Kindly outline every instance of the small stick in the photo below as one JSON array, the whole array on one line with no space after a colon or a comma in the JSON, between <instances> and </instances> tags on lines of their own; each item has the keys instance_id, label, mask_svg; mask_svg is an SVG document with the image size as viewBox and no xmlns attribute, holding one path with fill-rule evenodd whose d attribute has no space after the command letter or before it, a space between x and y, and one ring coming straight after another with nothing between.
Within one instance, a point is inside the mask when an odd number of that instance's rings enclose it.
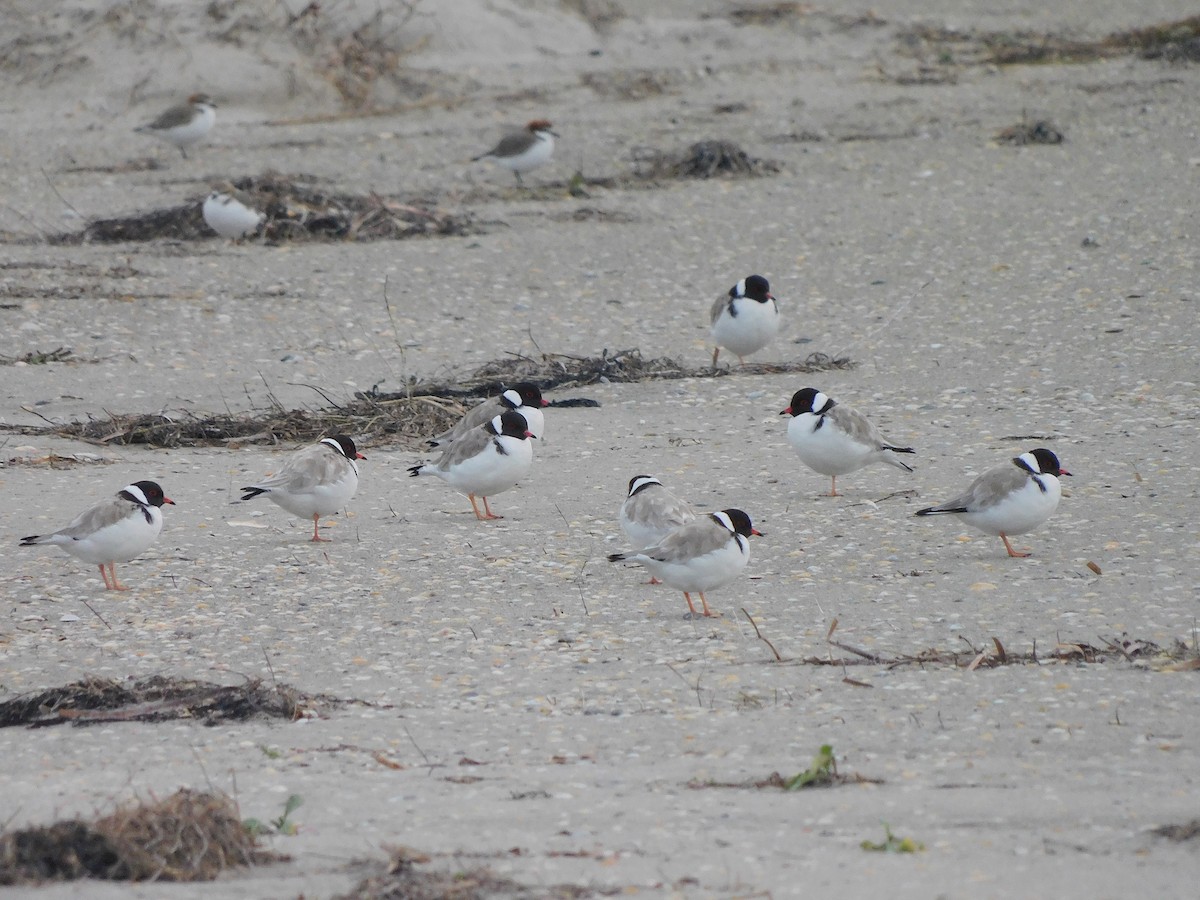
<instances>
[{"instance_id":1,"label":"small stick","mask_svg":"<svg viewBox=\"0 0 1200 900\"><path fill-rule=\"evenodd\" d=\"M754 629L756 636L766 644L771 650L774 655L777 662L783 662L783 659L773 644L763 636L757 624L747 611L741 606L741 610Z\"/></svg>"},{"instance_id":2,"label":"small stick","mask_svg":"<svg viewBox=\"0 0 1200 900\"><path fill-rule=\"evenodd\" d=\"M83 604L110 630L112 630L110 625L91 605L87 600L82 600Z\"/></svg>"}]
</instances>

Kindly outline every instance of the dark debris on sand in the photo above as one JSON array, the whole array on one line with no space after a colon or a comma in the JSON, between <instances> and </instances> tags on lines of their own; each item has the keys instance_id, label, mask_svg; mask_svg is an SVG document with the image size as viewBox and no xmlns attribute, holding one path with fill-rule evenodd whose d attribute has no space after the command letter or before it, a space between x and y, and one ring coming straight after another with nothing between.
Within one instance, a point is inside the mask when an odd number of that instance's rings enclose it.
<instances>
[{"instance_id":1,"label":"dark debris on sand","mask_svg":"<svg viewBox=\"0 0 1200 900\"><path fill-rule=\"evenodd\" d=\"M1064 135L1054 124L1047 120L1038 120L1034 121L1023 121L1017 124L1006 128L997 133L995 138L998 143L1019 146L1034 144L1056 145L1064 142Z\"/></svg>"},{"instance_id":2,"label":"dark debris on sand","mask_svg":"<svg viewBox=\"0 0 1200 900\"><path fill-rule=\"evenodd\" d=\"M233 186L248 198L248 202L267 216L260 232L264 240L276 242L314 240L396 240L417 237L468 235L478 230L471 216L439 210L432 201L399 199L378 194L354 195L322 190L315 176L285 175L269 171L259 176L247 176L232 181ZM81 232L56 235L50 241L63 244L145 241L164 239L191 241L216 238L204 221L201 208L207 194L182 205L124 216L91 221Z\"/></svg>"},{"instance_id":3,"label":"dark debris on sand","mask_svg":"<svg viewBox=\"0 0 1200 900\"><path fill-rule=\"evenodd\" d=\"M306 695L285 685L268 686L256 678L239 685L229 686L200 681L152 676L126 683L100 678L87 678L61 687L19 696L0 704L0 727L25 726L34 728L69 723L79 725L125 721L152 722L187 719L210 725L259 717L297 720L318 703L329 704L338 702L331 698Z\"/></svg>"},{"instance_id":4,"label":"dark debris on sand","mask_svg":"<svg viewBox=\"0 0 1200 900\"><path fill-rule=\"evenodd\" d=\"M634 152L635 176L646 179L678 178L683 179L706 179L716 177L750 177L775 174L782 170L779 162L752 157L738 145L724 140L708 139L692 144L683 151L668 152L650 148L640 148Z\"/></svg>"},{"instance_id":5,"label":"dark debris on sand","mask_svg":"<svg viewBox=\"0 0 1200 900\"><path fill-rule=\"evenodd\" d=\"M853 360L814 352L801 361L778 364L753 364L732 368L692 368L667 357L645 358L635 349L586 357L563 354L515 355L488 363L468 373L449 376L446 380L411 381L402 392L386 393L375 390L357 393L351 402L310 410L286 410L279 406L260 412L203 416L187 411L174 414L116 414L48 426L0 425L0 431L29 435L54 435L100 445L146 445L158 447L237 446L257 442L310 441L335 433L355 434L357 442L367 447L387 443L419 447L429 437L451 427L473 402L496 395L522 380L536 383L543 392L603 383L723 377L747 375L810 373L855 367ZM569 406L597 406L595 402L573 400Z\"/></svg>"},{"instance_id":6,"label":"dark debris on sand","mask_svg":"<svg viewBox=\"0 0 1200 900\"><path fill-rule=\"evenodd\" d=\"M431 856L406 847L396 847L383 871L366 877L349 891L337 896L333 900L486 900L578 900L596 895L593 890L584 886L567 884L528 886L498 875L484 867L465 868L458 864L447 870L430 866Z\"/></svg>"},{"instance_id":7,"label":"dark debris on sand","mask_svg":"<svg viewBox=\"0 0 1200 900\"><path fill-rule=\"evenodd\" d=\"M182 789L166 799L126 804L110 814L91 822L75 819L0 834L0 886L87 878L138 881L211 881L230 868L277 861L287 858L258 848L256 838L243 826L236 803L225 794Z\"/></svg>"}]
</instances>

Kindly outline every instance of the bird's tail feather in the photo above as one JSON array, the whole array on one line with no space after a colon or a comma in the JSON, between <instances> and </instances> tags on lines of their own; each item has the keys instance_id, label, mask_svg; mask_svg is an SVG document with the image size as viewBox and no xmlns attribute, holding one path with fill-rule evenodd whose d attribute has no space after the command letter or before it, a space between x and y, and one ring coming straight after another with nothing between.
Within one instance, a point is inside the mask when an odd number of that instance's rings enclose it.
<instances>
[{"instance_id":1,"label":"bird's tail feather","mask_svg":"<svg viewBox=\"0 0 1200 900\"><path fill-rule=\"evenodd\" d=\"M920 510L915 513L916 516L923 516L943 514L955 514L968 512L965 507L931 507Z\"/></svg>"}]
</instances>

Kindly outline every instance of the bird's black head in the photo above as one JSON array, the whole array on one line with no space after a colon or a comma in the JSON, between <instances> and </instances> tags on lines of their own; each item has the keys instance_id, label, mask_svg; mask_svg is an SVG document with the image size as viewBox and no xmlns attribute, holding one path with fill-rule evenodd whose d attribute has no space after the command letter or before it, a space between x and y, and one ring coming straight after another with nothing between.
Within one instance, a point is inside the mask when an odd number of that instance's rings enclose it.
<instances>
[{"instance_id":1,"label":"bird's black head","mask_svg":"<svg viewBox=\"0 0 1200 900\"><path fill-rule=\"evenodd\" d=\"M745 297L764 303L773 298L771 294L768 281L765 277L756 274L746 277L742 283L744 286L743 291Z\"/></svg>"},{"instance_id":2,"label":"bird's black head","mask_svg":"<svg viewBox=\"0 0 1200 900\"><path fill-rule=\"evenodd\" d=\"M836 402L819 390L809 387L796 392L791 399L789 407L782 411L779 415L787 415L798 416L808 413L822 415L835 406Z\"/></svg>"},{"instance_id":3,"label":"bird's black head","mask_svg":"<svg viewBox=\"0 0 1200 900\"><path fill-rule=\"evenodd\" d=\"M655 476L649 475L637 475L630 479L628 487L627 496L631 497L640 491L652 485L661 485L661 482Z\"/></svg>"},{"instance_id":4,"label":"bird's black head","mask_svg":"<svg viewBox=\"0 0 1200 900\"><path fill-rule=\"evenodd\" d=\"M361 459L366 459L366 457L357 451L355 443L349 436L343 435L336 435L323 439L323 443L328 444L350 460Z\"/></svg>"},{"instance_id":5,"label":"bird's black head","mask_svg":"<svg viewBox=\"0 0 1200 900\"><path fill-rule=\"evenodd\" d=\"M165 504L174 505L174 501L166 496L161 486L157 482L146 480L133 483L121 492L127 494L137 502L143 502L148 506L161 507Z\"/></svg>"},{"instance_id":6,"label":"bird's black head","mask_svg":"<svg viewBox=\"0 0 1200 900\"><path fill-rule=\"evenodd\" d=\"M507 410L500 416L492 420L490 427L495 433L522 439L533 436L529 429L528 422L522 414L514 410ZM497 419L499 420L500 428L496 429Z\"/></svg>"},{"instance_id":7,"label":"bird's black head","mask_svg":"<svg viewBox=\"0 0 1200 900\"><path fill-rule=\"evenodd\" d=\"M761 536L761 532L754 528L750 518L744 511L735 508L731 508L720 511L722 512L714 515L722 515L726 517L730 526L735 533L748 537L752 535Z\"/></svg>"},{"instance_id":8,"label":"bird's black head","mask_svg":"<svg viewBox=\"0 0 1200 900\"><path fill-rule=\"evenodd\" d=\"M522 405L537 408L549 405L543 398L541 391L535 384L528 382L523 382L515 385L513 389L518 393L522 401Z\"/></svg>"},{"instance_id":9,"label":"bird's black head","mask_svg":"<svg viewBox=\"0 0 1200 900\"><path fill-rule=\"evenodd\" d=\"M1045 448L1038 448L1021 455L1014 460L1018 465L1029 470L1034 474L1044 474L1056 476L1071 476L1070 472L1062 468L1056 454Z\"/></svg>"}]
</instances>

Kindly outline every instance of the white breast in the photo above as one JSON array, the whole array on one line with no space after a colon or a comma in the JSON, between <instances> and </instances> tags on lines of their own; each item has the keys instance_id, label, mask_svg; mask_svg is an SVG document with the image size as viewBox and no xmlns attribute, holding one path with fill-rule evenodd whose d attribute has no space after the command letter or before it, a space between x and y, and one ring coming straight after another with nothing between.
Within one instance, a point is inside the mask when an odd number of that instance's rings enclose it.
<instances>
[{"instance_id":1,"label":"white breast","mask_svg":"<svg viewBox=\"0 0 1200 900\"><path fill-rule=\"evenodd\" d=\"M502 454L497 450L493 441L489 441L485 450L453 464L444 470L428 466L431 471L461 493L489 497L507 490L516 485L530 470L533 456L531 441L502 435L494 439L500 443L506 452Z\"/></svg>"},{"instance_id":2,"label":"white breast","mask_svg":"<svg viewBox=\"0 0 1200 900\"><path fill-rule=\"evenodd\" d=\"M726 307L710 330L715 343L741 357L751 355L766 346L775 337L779 327L779 316L777 304L773 299L763 303L745 298L737 298L733 300L737 313L735 317Z\"/></svg>"}]
</instances>

